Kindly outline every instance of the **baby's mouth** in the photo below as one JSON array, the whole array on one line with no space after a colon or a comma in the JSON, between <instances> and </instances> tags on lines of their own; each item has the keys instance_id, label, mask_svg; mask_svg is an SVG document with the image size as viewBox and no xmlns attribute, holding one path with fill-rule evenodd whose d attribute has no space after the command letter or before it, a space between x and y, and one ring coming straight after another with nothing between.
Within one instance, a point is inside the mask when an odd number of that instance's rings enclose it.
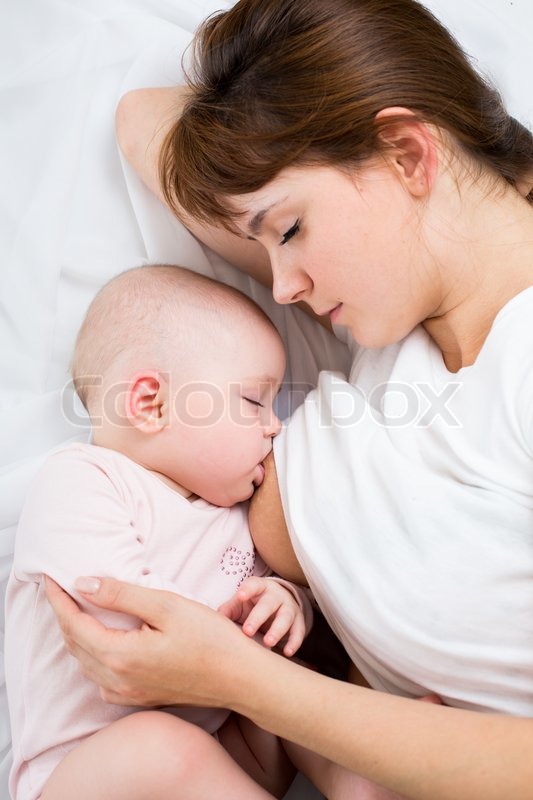
<instances>
[{"instance_id":1,"label":"baby's mouth","mask_svg":"<svg viewBox=\"0 0 533 800\"><path fill-rule=\"evenodd\" d=\"M265 469L263 463L259 463L256 468L256 475L253 480L254 485L257 489L263 482L265 474Z\"/></svg>"}]
</instances>

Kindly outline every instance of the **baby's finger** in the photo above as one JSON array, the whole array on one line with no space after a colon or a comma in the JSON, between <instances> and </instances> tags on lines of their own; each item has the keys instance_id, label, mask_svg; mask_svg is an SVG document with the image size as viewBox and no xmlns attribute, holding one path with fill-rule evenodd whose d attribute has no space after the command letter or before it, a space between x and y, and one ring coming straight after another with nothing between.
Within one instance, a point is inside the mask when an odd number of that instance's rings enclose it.
<instances>
[{"instance_id":1,"label":"baby's finger","mask_svg":"<svg viewBox=\"0 0 533 800\"><path fill-rule=\"evenodd\" d=\"M283 648L283 652L285 656L290 657L296 653L304 640L306 631L304 618L302 614L297 614L290 630L288 639Z\"/></svg>"},{"instance_id":2,"label":"baby's finger","mask_svg":"<svg viewBox=\"0 0 533 800\"><path fill-rule=\"evenodd\" d=\"M244 607L243 602L238 595L235 595L218 607L218 612L229 619L235 622L239 622L244 614Z\"/></svg>"},{"instance_id":3,"label":"baby's finger","mask_svg":"<svg viewBox=\"0 0 533 800\"><path fill-rule=\"evenodd\" d=\"M280 600L268 594L261 596L254 607L250 611L243 623L243 630L246 635L252 636L269 620L277 613L280 606Z\"/></svg>"},{"instance_id":4,"label":"baby's finger","mask_svg":"<svg viewBox=\"0 0 533 800\"><path fill-rule=\"evenodd\" d=\"M253 576L244 580L237 592L238 596L243 600L249 600L261 596L269 588L269 584L262 578Z\"/></svg>"},{"instance_id":5,"label":"baby's finger","mask_svg":"<svg viewBox=\"0 0 533 800\"><path fill-rule=\"evenodd\" d=\"M293 608L284 605L279 608L268 630L263 637L264 644L269 647L275 646L291 629L297 617Z\"/></svg>"}]
</instances>

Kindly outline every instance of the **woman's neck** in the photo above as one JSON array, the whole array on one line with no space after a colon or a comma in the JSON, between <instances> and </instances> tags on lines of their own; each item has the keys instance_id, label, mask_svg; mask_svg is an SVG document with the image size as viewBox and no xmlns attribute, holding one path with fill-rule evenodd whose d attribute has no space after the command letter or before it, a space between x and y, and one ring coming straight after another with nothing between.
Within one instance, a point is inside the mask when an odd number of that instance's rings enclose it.
<instances>
[{"instance_id":1,"label":"woman's neck","mask_svg":"<svg viewBox=\"0 0 533 800\"><path fill-rule=\"evenodd\" d=\"M447 368L452 372L474 363L488 335L497 314L512 298L533 284L533 208L511 187L499 196L489 198L478 189L477 201L461 205L473 209L469 215L461 214L460 221L450 225L452 233L440 232L440 276L442 287L441 307L422 324L442 351Z\"/></svg>"}]
</instances>

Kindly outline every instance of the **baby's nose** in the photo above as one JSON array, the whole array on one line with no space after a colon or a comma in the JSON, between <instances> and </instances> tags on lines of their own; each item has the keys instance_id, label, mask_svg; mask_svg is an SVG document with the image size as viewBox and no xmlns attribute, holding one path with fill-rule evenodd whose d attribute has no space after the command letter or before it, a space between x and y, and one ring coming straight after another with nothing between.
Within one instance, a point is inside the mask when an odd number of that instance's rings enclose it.
<instances>
[{"instance_id":1,"label":"baby's nose","mask_svg":"<svg viewBox=\"0 0 533 800\"><path fill-rule=\"evenodd\" d=\"M269 423L265 427L265 437L273 437L279 434L282 427L282 424L280 420L272 410L270 417Z\"/></svg>"}]
</instances>

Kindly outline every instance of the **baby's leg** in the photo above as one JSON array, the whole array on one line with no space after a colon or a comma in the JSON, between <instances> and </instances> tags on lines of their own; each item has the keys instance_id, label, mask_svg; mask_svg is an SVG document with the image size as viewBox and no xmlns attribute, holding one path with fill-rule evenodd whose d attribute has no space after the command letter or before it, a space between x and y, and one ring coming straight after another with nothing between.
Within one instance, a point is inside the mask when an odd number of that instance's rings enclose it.
<instances>
[{"instance_id":1,"label":"baby's leg","mask_svg":"<svg viewBox=\"0 0 533 800\"><path fill-rule=\"evenodd\" d=\"M296 769L289 759L281 742L278 737L260 728L246 718L232 713L218 732L219 741L232 757L250 776L258 784L277 798L283 798L296 775Z\"/></svg>"},{"instance_id":2,"label":"baby's leg","mask_svg":"<svg viewBox=\"0 0 533 800\"><path fill-rule=\"evenodd\" d=\"M284 747L292 762L329 800L409 800L405 796L384 788L329 760L291 742L284 741ZM435 694L420 698L420 701L438 704L442 702Z\"/></svg>"},{"instance_id":3,"label":"baby's leg","mask_svg":"<svg viewBox=\"0 0 533 800\"><path fill-rule=\"evenodd\" d=\"M42 794L42 800L64 800L69 797L79 800L199 800L206 798L224 800L272 800L272 796L254 782L235 762L219 743L202 729L168 713L157 711L141 711L122 718L85 740L67 755L50 776Z\"/></svg>"},{"instance_id":4,"label":"baby's leg","mask_svg":"<svg viewBox=\"0 0 533 800\"><path fill-rule=\"evenodd\" d=\"M284 746L291 760L298 768L328 800L409 800L403 796L390 791L373 783L327 759L290 742L284 742Z\"/></svg>"}]
</instances>

